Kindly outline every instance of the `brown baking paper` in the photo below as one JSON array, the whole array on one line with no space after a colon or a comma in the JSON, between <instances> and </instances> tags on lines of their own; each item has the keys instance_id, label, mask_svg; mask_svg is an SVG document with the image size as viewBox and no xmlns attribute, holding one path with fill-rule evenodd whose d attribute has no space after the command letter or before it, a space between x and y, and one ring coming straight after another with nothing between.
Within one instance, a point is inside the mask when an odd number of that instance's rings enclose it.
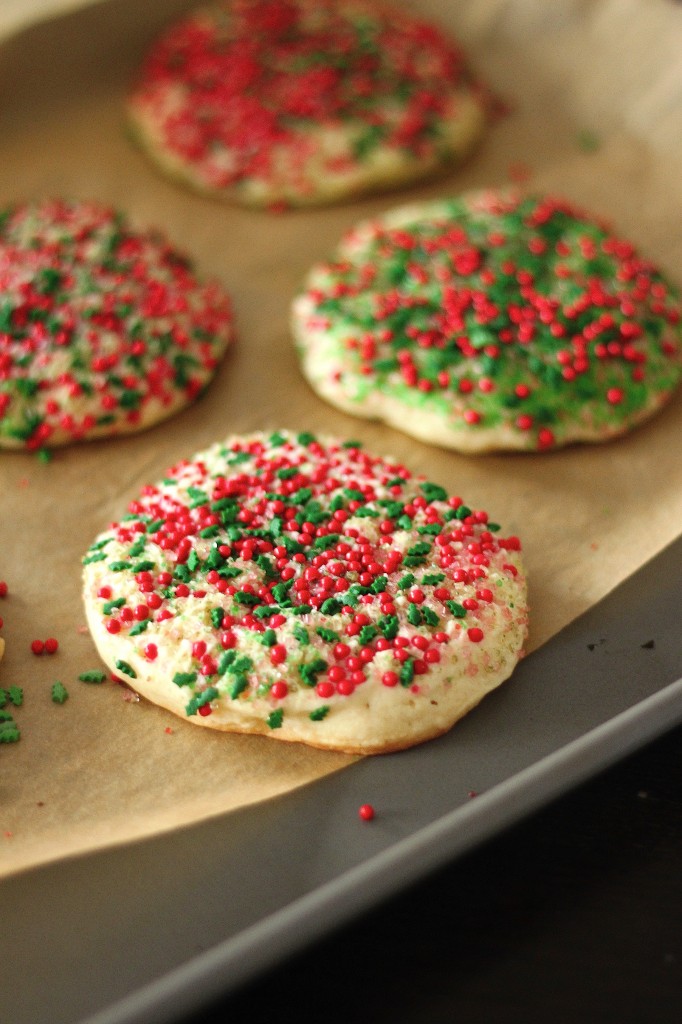
<instances>
[{"instance_id":1,"label":"brown baking paper","mask_svg":"<svg viewBox=\"0 0 682 1024\"><path fill-rule=\"evenodd\" d=\"M311 392L299 374L288 330L288 306L309 264L329 254L343 230L357 219L403 201L526 178L530 187L557 192L605 216L682 284L682 219L682 9L664 1L539 4L523 0L410 3L455 30L468 47L475 67L509 108L465 167L426 187L324 210L274 215L221 206L160 179L124 136L121 107L125 88L148 40L185 3L116 0L28 28L6 41L0 54L2 140L1 201L49 195L103 199L125 209L136 224L161 226L195 258L202 272L219 277L233 296L240 337L205 398L171 422L133 437L59 450L48 465L27 454L0 452L1 576L10 590L0 607L7 650L0 666L0 687L23 686L24 704L13 710L22 740L0 748L0 872L6 873L64 856L151 835L283 793L353 763L352 758L259 738L213 734L136 699L119 684L87 685L77 675L100 664L85 627L80 595L80 559L97 532L121 515L142 484L159 479L170 464L235 431L285 427L361 438L377 454L392 455L465 498L522 537L531 585L531 651L599 599L677 536L682 522L681 403L678 396L657 418L620 441L548 454L465 457L419 443L389 428L356 420L329 408ZM59 652L37 658L30 651L31 639L58 638ZM64 705L53 704L49 691L59 679L70 693Z\"/></svg>"}]
</instances>

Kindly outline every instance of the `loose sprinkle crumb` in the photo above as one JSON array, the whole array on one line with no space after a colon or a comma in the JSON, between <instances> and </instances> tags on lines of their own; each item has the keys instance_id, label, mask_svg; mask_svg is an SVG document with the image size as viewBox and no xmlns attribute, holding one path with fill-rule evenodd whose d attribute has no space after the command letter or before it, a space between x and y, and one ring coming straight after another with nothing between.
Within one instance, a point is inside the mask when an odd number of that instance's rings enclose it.
<instances>
[{"instance_id":1,"label":"loose sprinkle crumb","mask_svg":"<svg viewBox=\"0 0 682 1024\"><path fill-rule=\"evenodd\" d=\"M58 704L64 704L68 697L68 692L61 681L57 681L52 685L51 694L52 701Z\"/></svg>"},{"instance_id":2,"label":"loose sprinkle crumb","mask_svg":"<svg viewBox=\"0 0 682 1024\"><path fill-rule=\"evenodd\" d=\"M360 806L358 812L360 818L364 821L370 821L374 819L375 815L375 810L373 805L367 803Z\"/></svg>"},{"instance_id":3,"label":"loose sprinkle crumb","mask_svg":"<svg viewBox=\"0 0 682 1024\"><path fill-rule=\"evenodd\" d=\"M18 707L23 704L23 689L18 686L14 685L9 687L8 694L9 700L14 706Z\"/></svg>"},{"instance_id":4,"label":"loose sprinkle crumb","mask_svg":"<svg viewBox=\"0 0 682 1024\"><path fill-rule=\"evenodd\" d=\"M14 743L19 741L21 735L18 727L11 715L9 715L4 712L0 712L0 744L5 743Z\"/></svg>"},{"instance_id":5,"label":"loose sprinkle crumb","mask_svg":"<svg viewBox=\"0 0 682 1024\"><path fill-rule=\"evenodd\" d=\"M93 684L102 684L106 679L106 672L99 670L89 670L79 674L78 679L83 682Z\"/></svg>"},{"instance_id":6,"label":"loose sprinkle crumb","mask_svg":"<svg viewBox=\"0 0 682 1024\"><path fill-rule=\"evenodd\" d=\"M598 135L594 132L588 129L584 129L579 132L576 137L576 141L579 148L586 152L593 152L599 149L601 144L601 141Z\"/></svg>"}]
</instances>

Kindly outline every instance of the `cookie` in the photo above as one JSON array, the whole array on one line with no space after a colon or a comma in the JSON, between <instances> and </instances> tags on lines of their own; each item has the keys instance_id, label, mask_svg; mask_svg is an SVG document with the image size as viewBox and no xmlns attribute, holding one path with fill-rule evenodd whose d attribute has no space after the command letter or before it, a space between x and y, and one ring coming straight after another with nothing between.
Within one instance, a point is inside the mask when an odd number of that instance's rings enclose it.
<instances>
[{"instance_id":1,"label":"cookie","mask_svg":"<svg viewBox=\"0 0 682 1024\"><path fill-rule=\"evenodd\" d=\"M84 558L84 602L90 631L102 659L113 673L149 700L200 726L232 732L262 734L278 739L360 754L399 750L441 734L509 676L522 653L527 627L526 588L518 537L507 535L482 512L395 462L367 454L356 441L346 443L285 431L231 438L175 465L158 485L145 487L124 518L97 537Z\"/></svg>"},{"instance_id":2,"label":"cookie","mask_svg":"<svg viewBox=\"0 0 682 1024\"><path fill-rule=\"evenodd\" d=\"M487 112L482 89L473 82L459 45L407 11L370 0L236 0L204 6L171 26L150 50L127 104L132 134L160 170L203 193L255 207L320 205L419 180L460 161L483 133Z\"/></svg>"},{"instance_id":3,"label":"cookie","mask_svg":"<svg viewBox=\"0 0 682 1024\"><path fill-rule=\"evenodd\" d=\"M304 375L321 397L353 415L378 419L427 442L468 453L507 449L547 451L573 442L600 442L624 433L657 412L677 387L682 371L681 305L677 290L628 242L614 235L605 225L558 198L517 196L492 191L401 207L350 229L329 261L313 267L292 307L293 332Z\"/></svg>"},{"instance_id":4,"label":"cookie","mask_svg":"<svg viewBox=\"0 0 682 1024\"><path fill-rule=\"evenodd\" d=\"M218 283L200 283L186 257L174 250L160 233L134 230L121 213L97 203L49 200L15 205L0 211L0 447L33 449L141 430L169 417L197 398L210 382L234 333L230 300Z\"/></svg>"}]
</instances>

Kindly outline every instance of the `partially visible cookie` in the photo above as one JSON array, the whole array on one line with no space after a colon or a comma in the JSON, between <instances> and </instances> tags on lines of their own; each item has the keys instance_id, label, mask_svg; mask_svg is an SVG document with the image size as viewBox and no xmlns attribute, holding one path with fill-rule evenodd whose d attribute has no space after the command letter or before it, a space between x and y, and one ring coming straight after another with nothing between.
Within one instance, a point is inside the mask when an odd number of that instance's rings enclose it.
<instances>
[{"instance_id":1,"label":"partially visible cookie","mask_svg":"<svg viewBox=\"0 0 682 1024\"><path fill-rule=\"evenodd\" d=\"M175 465L158 485L145 487L125 517L97 537L84 559L84 600L89 627L102 659L115 674L148 699L198 725L231 732L265 734L280 739L360 754L402 749L441 734L509 676L522 653L527 630L527 597L518 537L506 535L487 515L395 462L367 454L354 442L342 443L284 431L230 439Z\"/></svg>"},{"instance_id":2,"label":"partially visible cookie","mask_svg":"<svg viewBox=\"0 0 682 1024\"><path fill-rule=\"evenodd\" d=\"M574 442L599 442L622 434L657 412L671 396L682 376L681 304L677 289L628 242L614 235L603 224L564 201L550 197L523 197L490 191L402 207L353 227L343 238L331 260L313 267L293 305L293 331L304 374L322 398L354 415L382 420L427 442L474 454L496 449L547 450Z\"/></svg>"},{"instance_id":3,"label":"partially visible cookie","mask_svg":"<svg viewBox=\"0 0 682 1024\"><path fill-rule=\"evenodd\" d=\"M152 47L129 99L129 119L134 135L158 167L176 179L204 193L256 207L278 204L296 206L326 203L419 180L464 158L483 131L486 115L481 89L473 82L460 46L432 25L380 0L236 0L208 4L171 26Z\"/></svg>"},{"instance_id":4,"label":"partially visible cookie","mask_svg":"<svg viewBox=\"0 0 682 1024\"><path fill-rule=\"evenodd\" d=\"M201 283L187 258L174 249L160 233L134 230L122 214L98 203L49 200L15 205L0 211L0 447L32 449L141 430L174 414L196 398L207 387L234 333L230 299L216 282Z\"/></svg>"}]
</instances>

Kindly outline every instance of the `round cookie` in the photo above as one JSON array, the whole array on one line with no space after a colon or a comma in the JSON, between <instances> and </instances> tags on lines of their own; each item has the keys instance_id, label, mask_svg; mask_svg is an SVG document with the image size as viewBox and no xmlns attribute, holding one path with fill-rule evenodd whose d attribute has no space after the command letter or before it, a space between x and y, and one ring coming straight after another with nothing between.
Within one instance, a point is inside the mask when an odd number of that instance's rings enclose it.
<instances>
[{"instance_id":1,"label":"round cookie","mask_svg":"<svg viewBox=\"0 0 682 1024\"><path fill-rule=\"evenodd\" d=\"M483 132L487 109L480 89L472 80L459 46L438 29L404 11L375 0L233 0L204 6L170 27L150 50L127 104L132 133L158 167L177 180L204 193L252 206L323 204L421 179L460 161Z\"/></svg>"},{"instance_id":2,"label":"round cookie","mask_svg":"<svg viewBox=\"0 0 682 1024\"><path fill-rule=\"evenodd\" d=\"M655 413L670 397L682 375L682 335L680 298L671 284L627 242L613 235L604 225L558 198L523 197L490 191L402 207L349 229L331 260L313 267L292 307L292 327L304 375L322 398L354 415L382 420L427 442L474 454L496 449L547 450L574 442L599 442L623 433Z\"/></svg>"},{"instance_id":3,"label":"round cookie","mask_svg":"<svg viewBox=\"0 0 682 1024\"><path fill-rule=\"evenodd\" d=\"M231 438L177 464L158 485L145 487L124 518L99 535L84 558L84 601L90 631L103 661L120 678L150 700L199 725L234 732L264 734L279 739L360 754L400 750L442 733L510 675L521 654L527 631L526 589L518 537L499 534L500 527L441 488L394 462L365 453L356 442L343 443L284 431Z\"/></svg>"},{"instance_id":4,"label":"round cookie","mask_svg":"<svg viewBox=\"0 0 682 1024\"><path fill-rule=\"evenodd\" d=\"M208 385L233 334L230 299L216 282L200 283L186 257L174 250L160 233L135 231L120 212L96 203L49 200L15 205L0 211L0 447L34 449L144 429L174 414L196 398Z\"/></svg>"}]
</instances>

